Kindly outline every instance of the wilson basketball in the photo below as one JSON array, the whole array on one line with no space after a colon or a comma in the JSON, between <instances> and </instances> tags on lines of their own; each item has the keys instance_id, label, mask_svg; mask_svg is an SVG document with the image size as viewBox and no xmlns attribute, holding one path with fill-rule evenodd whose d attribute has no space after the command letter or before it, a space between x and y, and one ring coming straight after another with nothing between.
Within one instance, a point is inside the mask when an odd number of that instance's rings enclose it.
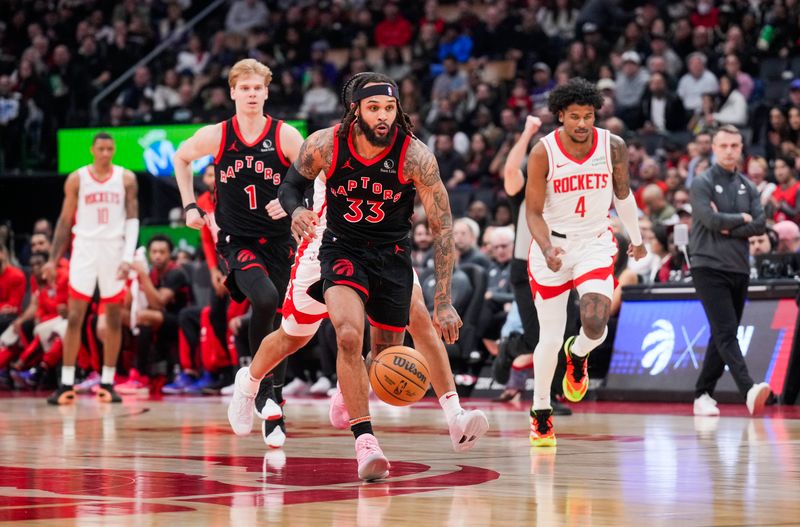
<instances>
[{"instance_id":1,"label":"wilson basketball","mask_svg":"<svg viewBox=\"0 0 800 527\"><path fill-rule=\"evenodd\" d=\"M430 377L429 368L426 360L419 352L412 348L404 346L393 346L385 350L376 358L372 360L369 370L369 378L371 386L378 397L385 402L395 406L405 406L420 400L426 393L430 385Z\"/></svg>"}]
</instances>

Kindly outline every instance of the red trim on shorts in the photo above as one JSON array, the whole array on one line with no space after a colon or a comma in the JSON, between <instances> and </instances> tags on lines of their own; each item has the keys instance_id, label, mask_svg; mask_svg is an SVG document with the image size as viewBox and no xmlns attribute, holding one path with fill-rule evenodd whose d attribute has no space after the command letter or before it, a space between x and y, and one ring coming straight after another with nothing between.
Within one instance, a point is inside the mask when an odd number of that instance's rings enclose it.
<instances>
[{"instance_id":1,"label":"red trim on shorts","mask_svg":"<svg viewBox=\"0 0 800 527\"><path fill-rule=\"evenodd\" d=\"M121 291L115 295L105 298L101 298L100 303L103 304L119 303L123 302L126 294L124 286Z\"/></svg>"},{"instance_id":2,"label":"red trim on shorts","mask_svg":"<svg viewBox=\"0 0 800 527\"><path fill-rule=\"evenodd\" d=\"M221 159L224 154L224 150L226 142L227 134L227 121L224 121L221 123L222 127L222 134L220 143L218 151L214 159L214 164L218 165Z\"/></svg>"},{"instance_id":3,"label":"red trim on shorts","mask_svg":"<svg viewBox=\"0 0 800 527\"><path fill-rule=\"evenodd\" d=\"M262 269L269 277L269 273L266 268L262 265L258 263L252 263L245 266L240 270L243 271L256 267Z\"/></svg>"},{"instance_id":4,"label":"red trim on shorts","mask_svg":"<svg viewBox=\"0 0 800 527\"><path fill-rule=\"evenodd\" d=\"M396 333L401 333L405 331L405 327L398 327L380 323L375 321L370 317L368 315L369 324L377 328L385 330Z\"/></svg>"},{"instance_id":5,"label":"red trim on shorts","mask_svg":"<svg viewBox=\"0 0 800 527\"><path fill-rule=\"evenodd\" d=\"M92 297L86 295L76 290L69 284L69 297L74 299L88 302L92 302Z\"/></svg>"},{"instance_id":6,"label":"red trim on shorts","mask_svg":"<svg viewBox=\"0 0 800 527\"><path fill-rule=\"evenodd\" d=\"M352 141L354 123L352 123L347 138L348 146L351 153L357 160L366 166L371 166L383 159L384 156L390 152L394 145L398 134L398 128L395 127L393 136L391 142L386 148L373 158L367 159L358 154Z\"/></svg>"},{"instance_id":7,"label":"red trim on shorts","mask_svg":"<svg viewBox=\"0 0 800 527\"><path fill-rule=\"evenodd\" d=\"M232 120L234 131L238 138L246 147L251 148L255 146L262 141L269 131L272 123L272 118L268 114L266 117L266 122L264 128L261 133L258 137L253 143L249 143L244 140L243 136L240 131L238 123L238 119L236 115L235 115Z\"/></svg>"},{"instance_id":8,"label":"red trim on shorts","mask_svg":"<svg viewBox=\"0 0 800 527\"><path fill-rule=\"evenodd\" d=\"M284 123L282 120L278 120L276 127L276 133L275 131L276 139L276 143L275 147L281 163L288 167L290 166L290 162L286 158L283 153L281 147L280 138L280 134L281 128Z\"/></svg>"},{"instance_id":9,"label":"red trim on shorts","mask_svg":"<svg viewBox=\"0 0 800 527\"><path fill-rule=\"evenodd\" d=\"M397 175L399 180L401 184L407 184L408 182L403 175L403 170L406 154L411 140L411 136L407 135L404 140L401 150L399 158L399 165Z\"/></svg>"},{"instance_id":10,"label":"red trim on shorts","mask_svg":"<svg viewBox=\"0 0 800 527\"><path fill-rule=\"evenodd\" d=\"M592 157L596 150L598 142L598 134L597 129L593 127L593 143L591 148L587 155L582 159L579 160L568 153L561 142L559 135L559 130L563 130L563 127L555 132L555 139L556 143L560 150L563 155L572 161L578 164L582 164Z\"/></svg>"},{"instance_id":11,"label":"red trim on shorts","mask_svg":"<svg viewBox=\"0 0 800 527\"><path fill-rule=\"evenodd\" d=\"M613 276L613 271L614 263L609 266L604 268L599 268L589 271L578 277L563 284L555 286L551 286L540 284L534 278L530 270L530 265L528 270L529 278L532 294L534 297L538 292L543 300L554 298L572 289L589 280L606 280L609 276ZM617 284L615 277L614 288Z\"/></svg>"},{"instance_id":12,"label":"red trim on shorts","mask_svg":"<svg viewBox=\"0 0 800 527\"><path fill-rule=\"evenodd\" d=\"M351 281L345 280L336 280L332 283L339 285L348 286L357 290L363 293L369 298L369 293L367 289L363 286L357 283Z\"/></svg>"}]
</instances>

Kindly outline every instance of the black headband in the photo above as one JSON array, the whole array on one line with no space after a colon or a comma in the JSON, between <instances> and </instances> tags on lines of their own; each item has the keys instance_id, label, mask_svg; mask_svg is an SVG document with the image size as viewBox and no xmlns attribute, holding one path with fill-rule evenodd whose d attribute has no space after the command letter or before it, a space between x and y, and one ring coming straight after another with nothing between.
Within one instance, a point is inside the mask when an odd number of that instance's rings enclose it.
<instances>
[{"instance_id":1,"label":"black headband","mask_svg":"<svg viewBox=\"0 0 800 527\"><path fill-rule=\"evenodd\" d=\"M386 83L376 84L367 87L363 87L355 91L352 98L352 103L357 103L361 100L371 96L379 95L392 97L397 99L397 87L392 84Z\"/></svg>"}]
</instances>

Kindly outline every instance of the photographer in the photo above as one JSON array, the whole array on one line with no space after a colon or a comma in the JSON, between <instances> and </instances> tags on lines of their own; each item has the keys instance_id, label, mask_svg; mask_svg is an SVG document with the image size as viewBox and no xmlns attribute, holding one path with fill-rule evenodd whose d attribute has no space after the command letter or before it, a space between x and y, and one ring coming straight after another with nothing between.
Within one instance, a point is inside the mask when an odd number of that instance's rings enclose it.
<instances>
[{"instance_id":1,"label":"photographer","mask_svg":"<svg viewBox=\"0 0 800 527\"><path fill-rule=\"evenodd\" d=\"M765 232L765 215L756 186L737 169L742 153L742 136L736 127L728 125L719 128L713 136L712 147L716 161L712 167L693 180L691 188L691 202L694 220L690 241L690 248L693 282L709 322L711 335L700 374L696 384L694 415L720 415L713 397L714 389L727 364L741 394L745 397L748 410L752 415L761 411L770 393L770 387L765 383L755 384L748 371L737 338L737 333L747 295L750 269L749 264L748 238Z\"/></svg>"}]
</instances>

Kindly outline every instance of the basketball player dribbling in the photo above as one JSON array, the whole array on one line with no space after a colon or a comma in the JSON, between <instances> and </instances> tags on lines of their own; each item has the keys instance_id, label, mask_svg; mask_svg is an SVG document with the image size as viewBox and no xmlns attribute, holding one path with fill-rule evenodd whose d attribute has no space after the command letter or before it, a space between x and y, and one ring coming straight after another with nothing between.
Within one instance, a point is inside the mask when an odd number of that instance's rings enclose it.
<instances>
[{"instance_id":1,"label":"basketball player dribbling","mask_svg":"<svg viewBox=\"0 0 800 527\"><path fill-rule=\"evenodd\" d=\"M306 290L320 280L321 270L318 255L326 225L326 176L322 174L314 181L313 211L318 217L314 238L305 240L299 245L290 283L282 309L283 317L280 327L263 340L249 367L242 369L241 379L261 379L269 370L270 365L294 353L307 344L317 331L322 320L329 315L326 305L311 297ZM410 309L408 329L418 350L425 355L430 367L432 384L445 413L454 450L463 451L472 447L488 430L488 420L480 410L465 410L461 408L445 348L433 325L424 302L421 288L415 275ZM252 403L245 398L234 396L229 407L229 421L236 434L246 434L251 431L253 418ZM334 428L345 429L349 427L349 415L339 388L331 399L329 418ZM354 76L345 85L342 91L342 102L347 108L352 98L353 85L357 79L381 79L368 71ZM287 216L279 202L275 201L267 209L273 218Z\"/></svg>"},{"instance_id":2,"label":"basketball player dribbling","mask_svg":"<svg viewBox=\"0 0 800 527\"><path fill-rule=\"evenodd\" d=\"M604 102L596 87L583 79L576 78L552 91L549 97L549 109L562 125L537 143L529 155L526 195L526 217L535 243L531 244L529 259L530 281L540 324L540 339L534 352L534 398L530 415L530 441L533 446L556 446L556 439L552 423L550 388L562 343L566 359L566 371L563 381L564 396L570 401L579 402L588 390L587 355L605 340L610 307L614 289L613 264L617 249L608 214L612 202L631 240L628 254L637 261L646 255L638 223L638 210L629 186L627 146L622 139L594 125L596 113ZM581 328L579 334L562 341L566 323L567 299L572 288L577 288L580 299Z\"/></svg>"},{"instance_id":3,"label":"basketball player dribbling","mask_svg":"<svg viewBox=\"0 0 800 527\"><path fill-rule=\"evenodd\" d=\"M114 375L121 342L121 304L125 294L124 281L128 274L138 240L138 188L135 176L131 171L112 164L115 147L113 138L108 133L97 133L93 139L91 150L93 163L79 169L68 176L64 186L65 196L55 231L49 260L42 269L46 279L52 279L56 272L56 266L66 251L71 224L73 236L69 273L68 321L64 342L63 363L59 388L46 400L51 405L73 404L76 395L74 389L76 359L80 346L83 318L97 286L106 317L106 330L103 335L104 355L100 387L96 395L101 402L118 403L123 399L113 389Z\"/></svg>"},{"instance_id":4,"label":"basketball player dribbling","mask_svg":"<svg viewBox=\"0 0 800 527\"><path fill-rule=\"evenodd\" d=\"M419 193L433 233L436 288L433 325L448 344L457 341L461 321L451 302L450 285L455 258L449 201L433 154L413 136L410 122L400 106L396 85L385 75L360 76L354 83L349 111L340 125L313 133L306 141L279 192L280 205L292 218L292 232L298 239L309 240L314 237L319 215L302 207L304 192L322 171L327 175L325 198L327 227L322 239L319 254L322 278L308 290L311 296L326 303L330 319L337 335L337 372L355 443L359 478L368 481L387 477L390 465L373 434L368 405L368 378L361 355L365 313L370 322L373 355L389 347L402 343L405 328L408 324L413 282L409 237L415 192ZM242 369L237 375L235 398L251 393L258 382ZM267 368L281 359L270 356Z\"/></svg>"},{"instance_id":5,"label":"basketball player dribbling","mask_svg":"<svg viewBox=\"0 0 800 527\"><path fill-rule=\"evenodd\" d=\"M277 190L290 165L296 158L303 140L301 134L291 126L263 113L272 74L268 67L253 59L244 59L233 65L228 76L231 98L235 102L236 114L225 122L203 127L179 147L174 159L175 173L186 215L186 225L199 230L210 220L196 202L190 166L191 161L210 155L215 155L217 200L214 219L219 228L217 250L227 271L226 285L236 303L248 298L252 307L252 317L248 334L251 352L255 352L265 335L275 328L277 321L277 308L286 291L295 250L289 219L271 220L265 209L266 205L277 197ZM272 446L281 447L285 439L280 428L283 415L280 405L285 363L275 369L273 394L273 376L265 378L261 388L259 415L270 423L264 428L266 442Z\"/></svg>"}]
</instances>

